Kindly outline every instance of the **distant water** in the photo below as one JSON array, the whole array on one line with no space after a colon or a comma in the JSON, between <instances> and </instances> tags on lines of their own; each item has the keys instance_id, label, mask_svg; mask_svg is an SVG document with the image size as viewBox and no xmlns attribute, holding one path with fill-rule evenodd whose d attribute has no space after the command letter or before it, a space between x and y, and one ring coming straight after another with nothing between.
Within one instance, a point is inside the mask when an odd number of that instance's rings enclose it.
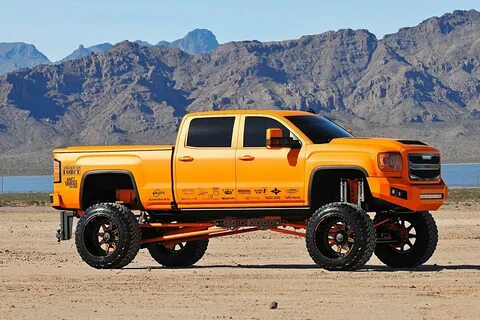
<instances>
[{"instance_id":1,"label":"distant water","mask_svg":"<svg viewBox=\"0 0 480 320\"><path fill-rule=\"evenodd\" d=\"M43 192L52 192L53 186L53 180L51 176L0 176L0 193L20 193ZM480 163L474 163L470 164L446 164L442 165L442 176L444 180L449 187L480 187Z\"/></svg>"},{"instance_id":2,"label":"distant water","mask_svg":"<svg viewBox=\"0 0 480 320\"><path fill-rule=\"evenodd\" d=\"M444 181L450 187L480 187L480 163L471 163L469 164L443 164L441 173Z\"/></svg>"},{"instance_id":3,"label":"distant water","mask_svg":"<svg viewBox=\"0 0 480 320\"><path fill-rule=\"evenodd\" d=\"M23 193L46 192L52 192L53 188L53 180L52 176L0 176L0 193Z\"/></svg>"}]
</instances>

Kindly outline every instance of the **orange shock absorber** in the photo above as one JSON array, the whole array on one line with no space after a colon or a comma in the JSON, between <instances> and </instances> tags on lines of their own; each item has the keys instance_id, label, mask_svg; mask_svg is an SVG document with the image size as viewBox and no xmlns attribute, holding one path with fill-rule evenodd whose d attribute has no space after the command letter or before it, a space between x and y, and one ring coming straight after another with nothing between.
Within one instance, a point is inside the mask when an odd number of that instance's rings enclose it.
<instances>
[{"instance_id":1,"label":"orange shock absorber","mask_svg":"<svg viewBox=\"0 0 480 320\"><path fill-rule=\"evenodd\" d=\"M350 203L357 204L358 202L358 180L356 179L347 179L348 191L348 202Z\"/></svg>"}]
</instances>

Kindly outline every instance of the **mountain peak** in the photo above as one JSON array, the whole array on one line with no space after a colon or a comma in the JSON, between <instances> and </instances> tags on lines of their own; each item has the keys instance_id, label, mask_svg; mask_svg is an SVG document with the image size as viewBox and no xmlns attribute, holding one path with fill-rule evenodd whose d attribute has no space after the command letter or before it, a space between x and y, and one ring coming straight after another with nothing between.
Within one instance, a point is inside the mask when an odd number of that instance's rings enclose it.
<instances>
[{"instance_id":1,"label":"mountain peak","mask_svg":"<svg viewBox=\"0 0 480 320\"><path fill-rule=\"evenodd\" d=\"M219 44L214 34L210 30L206 29L194 29L186 34L182 39L179 39L172 42L161 41L157 44L160 45L172 47L176 47L187 53L195 55L201 53L209 52L217 48Z\"/></svg>"},{"instance_id":2,"label":"mountain peak","mask_svg":"<svg viewBox=\"0 0 480 320\"><path fill-rule=\"evenodd\" d=\"M197 28L193 30L187 33L188 34L184 37L193 36L198 36L215 38L215 35L209 30L207 29Z\"/></svg>"},{"instance_id":3,"label":"mountain peak","mask_svg":"<svg viewBox=\"0 0 480 320\"><path fill-rule=\"evenodd\" d=\"M451 13L446 13L439 17L431 17L423 21L419 24L415 26L402 28L395 34L385 36L384 38L388 38L391 36L420 31L433 34L448 34L453 31L467 27L479 28L480 24L480 12L473 9L469 10L456 10Z\"/></svg>"},{"instance_id":4,"label":"mountain peak","mask_svg":"<svg viewBox=\"0 0 480 320\"><path fill-rule=\"evenodd\" d=\"M112 47L113 46L109 43L103 43L95 45L88 47L86 47L82 44L79 45L78 49L75 50L69 55L59 62L63 62L82 58L88 56L92 53L97 53L106 51Z\"/></svg>"},{"instance_id":5,"label":"mountain peak","mask_svg":"<svg viewBox=\"0 0 480 320\"><path fill-rule=\"evenodd\" d=\"M49 59L43 54L32 44L25 43L21 42L14 42L12 43L0 43L0 74L6 73L22 68L28 68L33 67L40 64L47 64L51 63Z\"/></svg>"}]
</instances>

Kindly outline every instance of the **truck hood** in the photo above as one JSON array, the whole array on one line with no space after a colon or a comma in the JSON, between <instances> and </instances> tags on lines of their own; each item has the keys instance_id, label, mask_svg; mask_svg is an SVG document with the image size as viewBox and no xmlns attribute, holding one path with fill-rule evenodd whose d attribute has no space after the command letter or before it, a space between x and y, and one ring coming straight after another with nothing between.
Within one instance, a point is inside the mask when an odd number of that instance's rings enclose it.
<instances>
[{"instance_id":1,"label":"truck hood","mask_svg":"<svg viewBox=\"0 0 480 320\"><path fill-rule=\"evenodd\" d=\"M335 138L328 144L340 148L345 147L345 149L356 149L360 147L367 149L374 149L378 151L418 152L439 153L439 150L420 141L414 140L397 139L383 138Z\"/></svg>"}]
</instances>

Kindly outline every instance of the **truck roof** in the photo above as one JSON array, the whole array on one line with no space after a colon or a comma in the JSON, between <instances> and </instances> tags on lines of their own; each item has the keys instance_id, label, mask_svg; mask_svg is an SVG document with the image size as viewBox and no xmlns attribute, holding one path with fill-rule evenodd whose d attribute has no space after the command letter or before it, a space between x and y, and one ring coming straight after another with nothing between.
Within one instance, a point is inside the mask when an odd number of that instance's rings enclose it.
<instances>
[{"instance_id":1,"label":"truck roof","mask_svg":"<svg viewBox=\"0 0 480 320\"><path fill-rule=\"evenodd\" d=\"M240 114L262 114L282 116L309 115L313 115L312 113L303 111L293 110L221 110L217 111L208 111L188 113L187 116L208 115L217 115L226 114L224 115L233 114L235 115Z\"/></svg>"}]
</instances>

